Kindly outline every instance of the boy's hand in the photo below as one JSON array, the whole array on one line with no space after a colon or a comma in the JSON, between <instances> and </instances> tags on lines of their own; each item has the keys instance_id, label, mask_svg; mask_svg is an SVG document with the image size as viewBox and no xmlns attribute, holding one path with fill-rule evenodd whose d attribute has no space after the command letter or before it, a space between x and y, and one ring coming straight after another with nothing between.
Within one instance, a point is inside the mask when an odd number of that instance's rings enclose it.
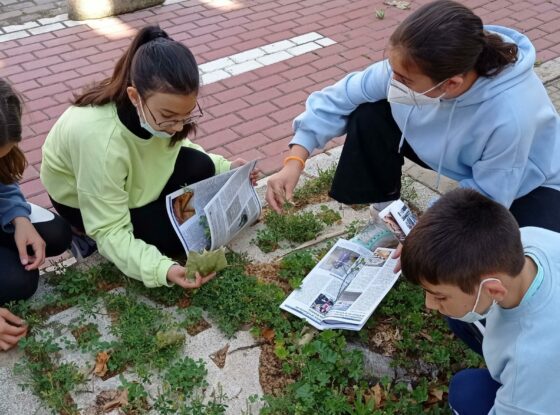
<instances>
[{"instance_id":1,"label":"boy's hand","mask_svg":"<svg viewBox=\"0 0 560 415\"><path fill-rule=\"evenodd\" d=\"M0 350L6 351L14 347L20 339L26 335L28 328L23 320L13 314L8 310L4 308L0 308Z\"/></svg>"},{"instance_id":2,"label":"boy's hand","mask_svg":"<svg viewBox=\"0 0 560 415\"><path fill-rule=\"evenodd\" d=\"M36 269L45 262L45 254L46 244L28 218L24 217L17 217L12 222L15 228L14 237L15 242L20 258L21 263L27 271ZM33 251L33 256L28 256L27 247L30 245Z\"/></svg>"},{"instance_id":3,"label":"boy's hand","mask_svg":"<svg viewBox=\"0 0 560 415\"><path fill-rule=\"evenodd\" d=\"M199 288L206 283L215 277L216 273L214 272L205 276L201 276L197 271L195 279L196 280L192 281L186 278L186 271L184 267L175 264L170 267L167 274L167 280L171 283L173 283L186 289L192 289Z\"/></svg>"},{"instance_id":4,"label":"boy's hand","mask_svg":"<svg viewBox=\"0 0 560 415\"><path fill-rule=\"evenodd\" d=\"M255 186L261 174L261 173L260 169L256 168L251 171L250 176L251 183L254 187ZM246 164L248 162L245 160L240 158L236 158L238 159L233 160L231 164L230 169L234 169L242 166Z\"/></svg>"},{"instance_id":5,"label":"boy's hand","mask_svg":"<svg viewBox=\"0 0 560 415\"><path fill-rule=\"evenodd\" d=\"M400 242L398 246L391 256L391 258L395 259L400 258L394 268L393 272L396 273L397 273L401 270L401 266L400 257L402 250L402 245Z\"/></svg>"}]
</instances>

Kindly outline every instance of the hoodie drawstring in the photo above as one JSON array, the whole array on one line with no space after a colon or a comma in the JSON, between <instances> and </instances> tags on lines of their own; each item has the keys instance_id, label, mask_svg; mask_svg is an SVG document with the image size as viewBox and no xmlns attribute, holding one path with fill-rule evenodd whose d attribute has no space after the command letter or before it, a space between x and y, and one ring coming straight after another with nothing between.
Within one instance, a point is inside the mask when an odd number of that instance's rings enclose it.
<instances>
[{"instance_id":1,"label":"hoodie drawstring","mask_svg":"<svg viewBox=\"0 0 560 415\"><path fill-rule=\"evenodd\" d=\"M401 137L398 148L398 153L402 152L401 151L401 149L405 139L405 133L407 126L409 118L414 108L412 105L405 119L405 123L403 128L402 131Z\"/></svg>"},{"instance_id":2,"label":"hoodie drawstring","mask_svg":"<svg viewBox=\"0 0 560 415\"><path fill-rule=\"evenodd\" d=\"M449 117L447 126L444 137L444 145L439 159L437 173L437 177L435 185L436 190L439 190L439 186L440 182L442 166L444 157L448 147L449 139L449 133L452 120L456 106L458 101L456 99L452 106Z\"/></svg>"}]
</instances>

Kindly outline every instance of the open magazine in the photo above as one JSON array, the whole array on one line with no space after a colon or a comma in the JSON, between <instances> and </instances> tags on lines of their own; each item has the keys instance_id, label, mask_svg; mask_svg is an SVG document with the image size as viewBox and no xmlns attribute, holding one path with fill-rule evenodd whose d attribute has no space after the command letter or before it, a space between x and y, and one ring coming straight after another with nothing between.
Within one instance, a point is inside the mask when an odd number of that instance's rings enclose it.
<instances>
[{"instance_id":1,"label":"open magazine","mask_svg":"<svg viewBox=\"0 0 560 415\"><path fill-rule=\"evenodd\" d=\"M250 174L255 167L257 161L252 161L238 168L187 186L166 196L166 205L169 218L186 252L195 251L199 252L205 249L214 250L228 243L243 229L256 221L260 215L262 207L254 188L251 183Z\"/></svg>"},{"instance_id":2,"label":"open magazine","mask_svg":"<svg viewBox=\"0 0 560 415\"><path fill-rule=\"evenodd\" d=\"M418 221L415 214L400 200L396 200L378 214L385 226L374 220L350 241L341 239L333 246L325 256L311 271L303 281L301 286L290 294L280 307L284 310L304 319L318 329L344 329L357 331L361 329L397 280L400 274L393 271L398 259L392 259L391 255L394 250L385 246L396 244L391 232L401 243Z\"/></svg>"},{"instance_id":3,"label":"open magazine","mask_svg":"<svg viewBox=\"0 0 560 415\"><path fill-rule=\"evenodd\" d=\"M402 244L405 238L410 232L417 222L417 217L402 200L398 199L389 205L379 213L379 217L383 220L388 228Z\"/></svg>"},{"instance_id":4,"label":"open magazine","mask_svg":"<svg viewBox=\"0 0 560 415\"><path fill-rule=\"evenodd\" d=\"M301 287L292 292L281 305L282 309L302 318L318 329L335 329L360 330L396 281L400 273L392 273L398 260L390 258L394 249L378 247L373 252L359 244L341 238L304 279Z\"/></svg>"}]
</instances>

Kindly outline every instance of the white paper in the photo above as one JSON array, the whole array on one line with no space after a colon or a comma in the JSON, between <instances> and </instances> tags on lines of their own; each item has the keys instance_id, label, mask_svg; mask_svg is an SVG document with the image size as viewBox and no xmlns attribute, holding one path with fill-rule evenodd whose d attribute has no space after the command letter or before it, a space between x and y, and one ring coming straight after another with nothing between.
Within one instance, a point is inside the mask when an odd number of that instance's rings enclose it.
<instances>
[{"instance_id":1,"label":"white paper","mask_svg":"<svg viewBox=\"0 0 560 415\"><path fill-rule=\"evenodd\" d=\"M388 228L397 238L402 243L405 238L416 224L417 220L416 216L401 199L393 202L379 213L379 217L384 221Z\"/></svg>"},{"instance_id":2,"label":"white paper","mask_svg":"<svg viewBox=\"0 0 560 415\"><path fill-rule=\"evenodd\" d=\"M396 281L400 273L392 273L398 260L390 258L394 250L387 248L378 248L373 252L355 243L341 239L333 246L325 256L313 269L303 281L301 287L292 292L280 306L284 310L303 318L316 328L321 329L338 328L350 330L360 330Z\"/></svg>"},{"instance_id":3,"label":"white paper","mask_svg":"<svg viewBox=\"0 0 560 415\"><path fill-rule=\"evenodd\" d=\"M214 250L229 243L241 230L255 222L258 218L262 209L261 204L250 180L250 174L256 164L255 160L238 168L193 184L170 194L166 198L166 205L169 218L186 252L195 251L199 252L205 249Z\"/></svg>"}]
</instances>

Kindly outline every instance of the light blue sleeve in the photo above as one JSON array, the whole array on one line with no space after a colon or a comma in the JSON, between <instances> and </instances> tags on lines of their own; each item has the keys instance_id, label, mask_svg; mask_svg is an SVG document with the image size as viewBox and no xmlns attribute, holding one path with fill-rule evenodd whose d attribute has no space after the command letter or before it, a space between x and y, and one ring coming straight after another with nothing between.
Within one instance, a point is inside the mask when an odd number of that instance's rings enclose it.
<instances>
[{"instance_id":1,"label":"light blue sleeve","mask_svg":"<svg viewBox=\"0 0 560 415\"><path fill-rule=\"evenodd\" d=\"M344 134L346 130L348 115L356 109L360 104L382 100L387 98L387 90L391 72L387 60L375 63L363 71L351 73L336 83L312 94L307 99L305 112L299 115L293 122L294 136L289 145L297 144L303 146L311 153L314 149L323 147L329 140Z\"/></svg>"},{"instance_id":2,"label":"light blue sleeve","mask_svg":"<svg viewBox=\"0 0 560 415\"><path fill-rule=\"evenodd\" d=\"M4 232L13 232L13 226L10 221L17 217L29 217L31 210L30 206L26 201L18 185L16 184L5 185L0 183L0 226Z\"/></svg>"}]
</instances>

